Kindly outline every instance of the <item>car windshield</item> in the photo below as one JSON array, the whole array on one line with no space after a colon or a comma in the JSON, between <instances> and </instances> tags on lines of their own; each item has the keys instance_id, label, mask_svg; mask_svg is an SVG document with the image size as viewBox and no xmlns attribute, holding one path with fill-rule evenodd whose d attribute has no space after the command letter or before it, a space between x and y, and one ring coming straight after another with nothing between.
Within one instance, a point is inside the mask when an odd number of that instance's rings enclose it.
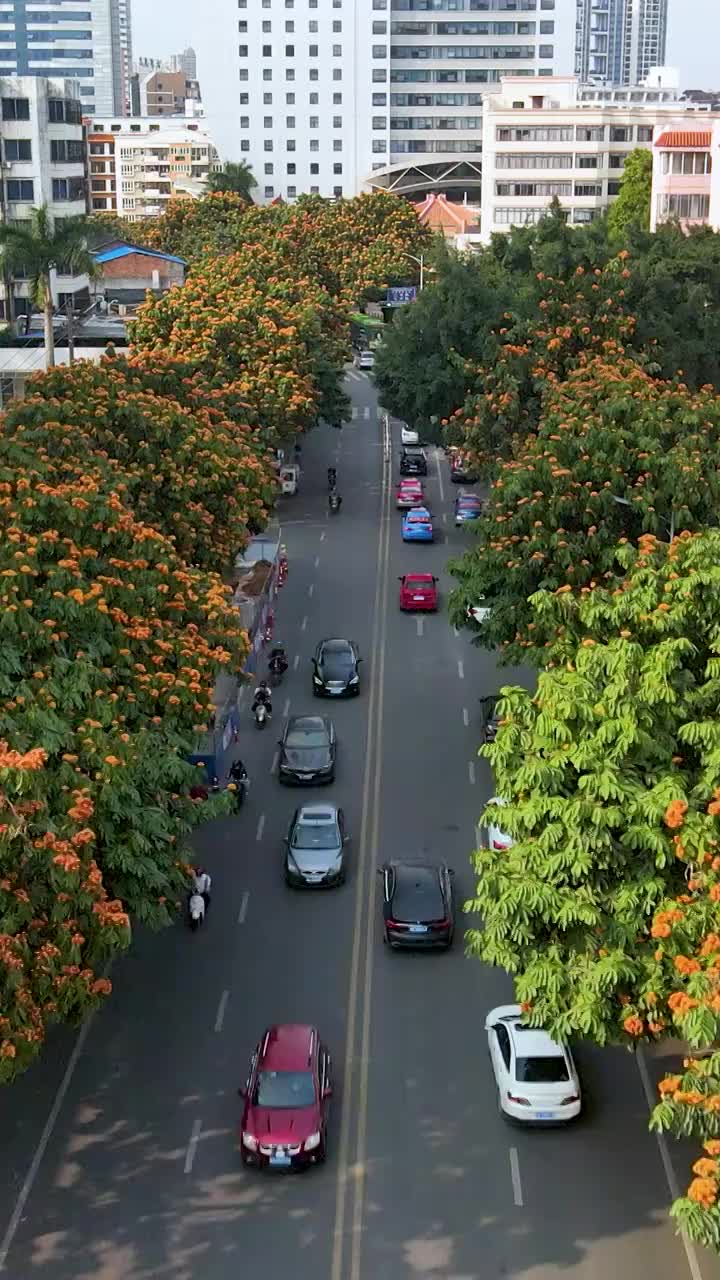
<instances>
[{"instance_id":1,"label":"car windshield","mask_svg":"<svg viewBox=\"0 0 720 1280\"><path fill-rule=\"evenodd\" d=\"M348 648L340 649L328 649L324 650L321 656L321 662L324 667L328 669L341 670L347 670L354 665L354 658L352 653Z\"/></svg>"},{"instance_id":2,"label":"car windshield","mask_svg":"<svg viewBox=\"0 0 720 1280\"><path fill-rule=\"evenodd\" d=\"M266 1071L259 1074L255 1090L254 1101L255 1106L277 1109L310 1107L315 1103L315 1087L312 1073L308 1071Z\"/></svg>"},{"instance_id":3,"label":"car windshield","mask_svg":"<svg viewBox=\"0 0 720 1280\"><path fill-rule=\"evenodd\" d=\"M516 1077L519 1082L530 1083L556 1083L569 1080L569 1076L564 1058L559 1055L546 1056L522 1057L516 1058Z\"/></svg>"},{"instance_id":4,"label":"car windshield","mask_svg":"<svg viewBox=\"0 0 720 1280\"><path fill-rule=\"evenodd\" d=\"M326 850L336 848L339 842L337 828L334 822L314 823L299 822L295 828L292 839L292 847L296 849L315 850Z\"/></svg>"},{"instance_id":5,"label":"car windshield","mask_svg":"<svg viewBox=\"0 0 720 1280\"><path fill-rule=\"evenodd\" d=\"M433 584L425 580L406 579L406 587L414 591L426 591L431 589Z\"/></svg>"},{"instance_id":6,"label":"car windshield","mask_svg":"<svg viewBox=\"0 0 720 1280\"><path fill-rule=\"evenodd\" d=\"M296 728L288 732L285 742L285 747L293 749L314 748L327 747L328 743L327 731L323 728L310 728L304 729Z\"/></svg>"}]
</instances>

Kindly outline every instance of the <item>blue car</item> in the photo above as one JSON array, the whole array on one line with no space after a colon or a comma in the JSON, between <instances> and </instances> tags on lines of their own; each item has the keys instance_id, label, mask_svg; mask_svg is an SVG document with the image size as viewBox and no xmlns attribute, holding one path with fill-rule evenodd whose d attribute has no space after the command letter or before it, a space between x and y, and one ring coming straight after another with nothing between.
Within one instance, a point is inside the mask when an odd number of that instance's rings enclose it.
<instances>
[{"instance_id":1,"label":"blue car","mask_svg":"<svg viewBox=\"0 0 720 1280\"><path fill-rule=\"evenodd\" d=\"M402 541L415 541L432 542L434 537L432 521L429 510L422 507L416 507L409 510L404 516L402 522Z\"/></svg>"},{"instance_id":2,"label":"blue car","mask_svg":"<svg viewBox=\"0 0 720 1280\"><path fill-rule=\"evenodd\" d=\"M468 495L461 495L456 498L454 506L455 518L455 523L456 527L478 519L482 513L482 503L480 498L473 494Z\"/></svg>"}]
</instances>

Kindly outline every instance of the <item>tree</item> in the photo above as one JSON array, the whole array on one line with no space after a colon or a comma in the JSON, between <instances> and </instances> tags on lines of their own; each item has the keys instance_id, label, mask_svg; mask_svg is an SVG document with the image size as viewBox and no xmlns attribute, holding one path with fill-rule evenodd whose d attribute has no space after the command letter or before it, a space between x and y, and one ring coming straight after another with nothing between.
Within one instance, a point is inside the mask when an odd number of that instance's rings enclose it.
<instances>
[{"instance_id":1,"label":"tree","mask_svg":"<svg viewBox=\"0 0 720 1280\"><path fill-rule=\"evenodd\" d=\"M637 148L626 157L620 185L620 192L609 208L608 217L608 229L611 236L623 242L630 226L635 225L644 230L649 230L653 161L652 151L646 148Z\"/></svg>"},{"instance_id":2,"label":"tree","mask_svg":"<svg viewBox=\"0 0 720 1280\"><path fill-rule=\"evenodd\" d=\"M232 193L240 196L247 201L251 200L251 191L257 184L252 169L244 160L240 162L226 162L220 170L215 170L209 174L207 182L207 190L211 193Z\"/></svg>"},{"instance_id":3,"label":"tree","mask_svg":"<svg viewBox=\"0 0 720 1280\"><path fill-rule=\"evenodd\" d=\"M469 949L485 963L499 965L515 976L517 994L531 1022L558 1037L584 1036L600 1043L662 1038L676 1016L681 1030L701 1038L718 1030L717 967L690 959L716 921L720 886L717 870L720 730L717 722L720 531L681 535L669 546L650 536L623 552L628 578L612 589L597 587L576 597L568 587L535 596L533 606L544 627L558 636L534 695L517 688L503 689L502 720L495 744L482 749L494 768L496 792L509 803L485 812L515 838L511 849L478 851L474 856L478 882L472 910L482 916L483 926L468 933ZM674 949L665 946L672 921L680 923ZM720 947L715 934L704 955L713 958ZM699 897L704 900L693 917L687 911ZM683 995L697 998L686 1007ZM712 999L700 1009L701 995Z\"/></svg>"},{"instance_id":4,"label":"tree","mask_svg":"<svg viewBox=\"0 0 720 1280\"><path fill-rule=\"evenodd\" d=\"M54 223L46 204L32 211L29 228L8 222L0 225L0 254L10 272L24 270L29 280L30 299L44 315L45 351L47 367L55 364L53 322L54 306L52 286L54 272L60 270L68 274L93 276L97 274L96 262L88 248L88 224L84 217L58 220Z\"/></svg>"}]
</instances>

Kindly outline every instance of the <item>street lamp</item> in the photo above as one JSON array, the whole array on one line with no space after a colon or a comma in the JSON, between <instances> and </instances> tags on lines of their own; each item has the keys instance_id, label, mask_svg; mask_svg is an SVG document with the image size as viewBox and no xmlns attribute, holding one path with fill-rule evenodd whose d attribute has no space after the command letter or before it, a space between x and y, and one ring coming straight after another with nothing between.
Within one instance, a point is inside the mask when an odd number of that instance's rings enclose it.
<instances>
[{"instance_id":1,"label":"street lamp","mask_svg":"<svg viewBox=\"0 0 720 1280\"><path fill-rule=\"evenodd\" d=\"M403 251L404 255L418 264L420 268L420 279L419 288L421 292L424 287L424 269L425 255L421 254L419 258L407 251Z\"/></svg>"},{"instance_id":2,"label":"street lamp","mask_svg":"<svg viewBox=\"0 0 720 1280\"><path fill-rule=\"evenodd\" d=\"M669 520L665 517L661 516L658 518L668 527L669 535L669 543L673 543L675 532L674 511L672 511ZM616 504L634 508L634 504L629 500L623 497L614 494L610 496Z\"/></svg>"}]
</instances>

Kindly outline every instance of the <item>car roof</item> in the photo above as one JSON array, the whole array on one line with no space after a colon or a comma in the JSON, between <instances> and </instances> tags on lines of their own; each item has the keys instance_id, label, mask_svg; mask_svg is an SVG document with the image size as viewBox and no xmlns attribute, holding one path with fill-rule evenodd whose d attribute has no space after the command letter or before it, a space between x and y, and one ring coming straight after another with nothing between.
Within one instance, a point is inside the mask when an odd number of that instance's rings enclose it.
<instances>
[{"instance_id":1,"label":"car roof","mask_svg":"<svg viewBox=\"0 0 720 1280\"><path fill-rule=\"evenodd\" d=\"M421 863L400 862L390 864L395 874L395 884L393 894L393 909L401 916L406 908L410 912L443 902L439 879L439 867Z\"/></svg>"},{"instance_id":2,"label":"car roof","mask_svg":"<svg viewBox=\"0 0 720 1280\"><path fill-rule=\"evenodd\" d=\"M336 637L322 640L317 648L331 652L342 652L353 648L352 642L343 638Z\"/></svg>"},{"instance_id":3,"label":"car roof","mask_svg":"<svg viewBox=\"0 0 720 1280\"><path fill-rule=\"evenodd\" d=\"M422 488L422 481L416 477L402 477L399 482L399 487L418 488L418 487Z\"/></svg>"},{"instance_id":4,"label":"car roof","mask_svg":"<svg viewBox=\"0 0 720 1280\"><path fill-rule=\"evenodd\" d=\"M429 510L422 506L415 506L408 511L405 518L408 519L415 517L429 518L430 514Z\"/></svg>"},{"instance_id":5,"label":"car roof","mask_svg":"<svg viewBox=\"0 0 720 1280\"><path fill-rule=\"evenodd\" d=\"M314 1040L318 1037L314 1026L303 1024L279 1024L268 1029L263 1038L261 1053L261 1069L266 1070L300 1070L307 1069Z\"/></svg>"},{"instance_id":6,"label":"car roof","mask_svg":"<svg viewBox=\"0 0 720 1280\"><path fill-rule=\"evenodd\" d=\"M456 503L464 503L480 505L482 501L479 495L472 493L467 494L460 494L456 499Z\"/></svg>"},{"instance_id":7,"label":"car roof","mask_svg":"<svg viewBox=\"0 0 720 1280\"><path fill-rule=\"evenodd\" d=\"M327 728L327 722L325 718L320 716L307 715L291 717L288 721L287 729L315 730Z\"/></svg>"},{"instance_id":8,"label":"car roof","mask_svg":"<svg viewBox=\"0 0 720 1280\"><path fill-rule=\"evenodd\" d=\"M416 582L426 584L434 584L434 578L432 574L428 573L411 573L405 575L405 582Z\"/></svg>"},{"instance_id":9,"label":"car roof","mask_svg":"<svg viewBox=\"0 0 720 1280\"><path fill-rule=\"evenodd\" d=\"M523 1057L564 1057L566 1052L563 1047L553 1040L548 1033L541 1029L528 1027L522 1023L522 1011L520 1006L516 1004L497 1007L488 1014L488 1022L501 1023L505 1025L512 1040L516 1056Z\"/></svg>"},{"instance_id":10,"label":"car roof","mask_svg":"<svg viewBox=\"0 0 720 1280\"><path fill-rule=\"evenodd\" d=\"M315 805L309 805L301 807L298 812L298 821L309 824L321 825L331 823L336 825L337 819L337 810L335 806L319 804Z\"/></svg>"},{"instance_id":11,"label":"car roof","mask_svg":"<svg viewBox=\"0 0 720 1280\"><path fill-rule=\"evenodd\" d=\"M411 456L424 456L424 451L421 447L417 446L406 446L402 449L404 453Z\"/></svg>"}]
</instances>

